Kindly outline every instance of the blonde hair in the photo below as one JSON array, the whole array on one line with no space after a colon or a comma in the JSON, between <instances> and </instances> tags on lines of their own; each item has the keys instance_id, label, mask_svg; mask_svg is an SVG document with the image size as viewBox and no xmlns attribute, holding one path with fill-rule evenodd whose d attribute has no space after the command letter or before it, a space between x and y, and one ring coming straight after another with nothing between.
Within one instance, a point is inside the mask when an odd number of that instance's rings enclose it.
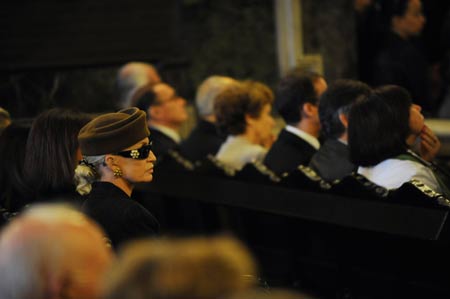
<instances>
[{"instance_id":1,"label":"blonde hair","mask_svg":"<svg viewBox=\"0 0 450 299\"><path fill-rule=\"evenodd\" d=\"M104 163L105 159L105 155L100 155L96 156L84 156L80 164L76 167L75 172L74 179L76 187L77 192L82 195L86 195L90 193L92 189L92 183L100 179L100 166Z\"/></svg>"},{"instance_id":2,"label":"blonde hair","mask_svg":"<svg viewBox=\"0 0 450 299\"><path fill-rule=\"evenodd\" d=\"M162 299L183 298L216 298L220 296L225 296L234 292L244 290L252 286L255 282L256 267L252 257L247 249L238 241L230 237L216 237L212 238L171 239L155 240L146 240L134 242L124 249L118 262L110 273L104 288L105 299L118 299L126 298L133 299L156 298Z\"/></svg>"}]
</instances>

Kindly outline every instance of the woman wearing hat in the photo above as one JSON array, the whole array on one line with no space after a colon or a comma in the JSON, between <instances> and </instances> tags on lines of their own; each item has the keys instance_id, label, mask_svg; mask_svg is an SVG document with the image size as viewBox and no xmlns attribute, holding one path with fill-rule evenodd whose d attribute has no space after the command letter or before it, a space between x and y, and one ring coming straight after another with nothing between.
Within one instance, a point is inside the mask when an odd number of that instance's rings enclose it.
<instances>
[{"instance_id":1,"label":"woman wearing hat","mask_svg":"<svg viewBox=\"0 0 450 299\"><path fill-rule=\"evenodd\" d=\"M82 161L76 170L77 191L83 195L88 195L83 207L87 214L102 225L115 247L131 239L153 235L159 231L159 224L151 213L130 197L136 183L153 181L153 168L156 158L151 149L149 138L150 133L147 126L145 112L136 108L128 108L115 113L104 114L92 120L81 129L78 138L83 157Z\"/></svg>"}]
</instances>

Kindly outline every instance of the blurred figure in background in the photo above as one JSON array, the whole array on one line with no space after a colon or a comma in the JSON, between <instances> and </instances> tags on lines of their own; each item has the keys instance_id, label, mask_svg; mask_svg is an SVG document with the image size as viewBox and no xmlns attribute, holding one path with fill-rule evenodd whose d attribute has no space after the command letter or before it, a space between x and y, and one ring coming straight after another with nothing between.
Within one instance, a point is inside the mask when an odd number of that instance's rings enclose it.
<instances>
[{"instance_id":1,"label":"blurred figure in background","mask_svg":"<svg viewBox=\"0 0 450 299\"><path fill-rule=\"evenodd\" d=\"M269 87L262 83L254 81L245 81L240 84L234 85L226 89L218 95L214 104L214 109L217 120L218 127L229 136L221 146L216 156L218 160L235 170L239 170L243 168L245 164L259 161L262 162L273 142L274 138L272 131L275 125L275 122L271 115L272 105L274 97L272 92Z\"/></svg>"},{"instance_id":2,"label":"blurred figure in background","mask_svg":"<svg viewBox=\"0 0 450 299\"><path fill-rule=\"evenodd\" d=\"M225 140L224 136L220 135L216 126L216 117L214 113L214 102L219 93L226 89L234 84L237 84L237 81L229 77L213 75L203 81L201 85L198 87L195 102L200 119L197 125L186 140L182 142L180 149L182 156L193 162L201 160L209 154L215 155L224 141Z\"/></svg>"},{"instance_id":3,"label":"blurred figure in background","mask_svg":"<svg viewBox=\"0 0 450 299\"><path fill-rule=\"evenodd\" d=\"M130 62L121 67L118 72L116 81L119 95L119 109L122 109L134 106L131 101L135 95L136 91L140 88L145 85L151 85L162 82L160 75L154 66L150 64L141 62Z\"/></svg>"},{"instance_id":4,"label":"blurred figure in background","mask_svg":"<svg viewBox=\"0 0 450 299\"><path fill-rule=\"evenodd\" d=\"M268 168L278 174L292 171L300 164L307 165L315 152L321 147L318 139L320 132L320 126L318 110L319 97L327 89L327 84L323 77L315 73L301 71L297 69L295 69L282 78L278 85L276 95L275 106L279 113L286 123L286 127L282 130L266 157L264 161Z\"/></svg>"},{"instance_id":5,"label":"blurred figure in background","mask_svg":"<svg viewBox=\"0 0 450 299\"><path fill-rule=\"evenodd\" d=\"M145 299L149 298L168 299L178 299L182 298L197 299L204 299L225 298L235 292L246 290L254 285L256 281L256 268L252 257L246 248L236 240L228 237L214 237L212 238L168 239L150 241L144 240L131 243L122 251L115 266L107 277L104 292L104 299Z\"/></svg>"},{"instance_id":6,"label":"blurred figure in background","mask_svg":"<svg viewBox=\"0 0 450 299\"><path fill-rule=\"evenodd\" d=\"M65 298L69 299L90 298L98 298L99 292L99 285L112 260L112 254L106 243L101 230L96 224L81 213L66 206L58 205L42 205L33 207L7 225L0 235L0 299L22 299Z\"/></svg>"},{"instance_id":7,"label":"blurred figure in background","mask_svg":"<svg viewBox=\"0 0 450 299\"><path fill-rule=\"evenodd\" d=\"M416 37L420 35L424 27L426 20L423 14L422 8L422 4L420 0L394 0L386 3L391 17L390 20L391 29L386 38L375 61L374 72L374 85L394 84L401 86L407 89L411 94L414 101L423 108L425 114L430 114L435 112L434 104L430 96L430 72L428 62L421 48L417 42Z\"/></svg>"}]
</instances>

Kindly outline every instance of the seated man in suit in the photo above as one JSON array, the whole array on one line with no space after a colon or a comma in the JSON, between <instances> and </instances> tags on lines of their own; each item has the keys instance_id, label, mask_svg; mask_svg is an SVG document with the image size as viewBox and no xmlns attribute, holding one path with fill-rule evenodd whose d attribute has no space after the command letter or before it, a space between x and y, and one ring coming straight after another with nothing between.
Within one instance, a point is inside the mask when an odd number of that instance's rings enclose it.
<instances>
[{"instance_id":1,"label":"seated man in suit","mask_svg":"<svg viewBox=\"0 0 450 299\"><path fill-rule=\"evenodd\" d=\"M215 155L224 141L226 137L221 135L216 127L216 117L213 110L215 99L221 92L230 86L237 83L237 81L229 77L213 75L209 77L198 87L195 102L200 120L187 139L181 144L180 151L181 155L191 161L198 161L203 159L209 154Z\"/></svg>"},{"instance_id":2,"label":"seated man in suit","mask_svg":"<svg viewBox=\"0 0 450 299\"><path fill-rule=\"evenodd\" d=\"M146 85L137 91L131 103L142 110L146 111L148 122L151 132L151 138L153 145L152 150L157 158L164 156L170 149L178 150L181 139L178 131L183 122L187 121L188 115L186 109L186 100L177 94L174 88L165 83L158 83L153 85Z\"/></svg>"},{"instance_id":3,"label":"seated man in suit","mask_svg":"<svg viewBox=\"0 0 450 299\"><path fill-rule=\"evenodd\" d=\"M315 152L319 149L320 145L318 139L320 131L320 124L318 114L318 99L327 87L326 82L323 77L317 74L309 72L303 72L296 69L286 75L280 82L277 89L275 104L276 108L287 124L281 132L269 151L264 161L268 168L278 174L292 171L300 164L307 165Z\"/></svg>"},{"instance_id":4,"label":"seated man in suit","mask_svg":"<svg viewBox=\"0 0 450 299\"><path fill-rule=\"evenodd\" d=\"M326 139L324 143L318 151L312 158L309 166L313 169L324 179L328 181L339 180L355 171L357 168L349 159L349 150L347 145L348 137L347 133L348 123L348 114L352 105L360 96L369 94L371 89L368 85L362 82L353 80L336 80L324 93L321 97L319 105L319 115L322 133Z\"/></svg>"}]
</instances>

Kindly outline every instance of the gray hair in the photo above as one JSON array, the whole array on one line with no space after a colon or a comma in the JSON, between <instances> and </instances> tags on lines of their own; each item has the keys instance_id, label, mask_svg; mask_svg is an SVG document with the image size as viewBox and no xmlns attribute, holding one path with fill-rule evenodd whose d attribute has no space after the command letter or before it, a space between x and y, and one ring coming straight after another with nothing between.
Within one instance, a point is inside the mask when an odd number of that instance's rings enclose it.
<instances>
[{"instance_id":1,"label":"gray hair","mask_svg":"<svg viewBox=\"0 0 450 299\"><path fill-rule=\"evenodd\" d=\"M83 236L84 246L87 239L97 246L91 251L96 253L99 249L105 253L109 251L106 247L101 247L104 234L98 226L82 213L67 205L61 204L41 204L32 207L24 213L16 218L3 229L0 238L0 299L20 299L24 298L35 299L54 297L50 294L53 284L63 284L63 279L69 279L73 285L67 290L61 290L61 292L71 291L96 281L83 281L72 274L84 269L76 269L72 272L68 272L70 265L69 260L73 258L87 260L92 259L92 256L74 255L75 248L81 244L67 241L74 237ZM63 235L69 229L70 235ZM52 281L56 276L60 281ZM83 272L78 277L84 278Z\"/></svg>"},{"instance_id":2,"label":"gray hair","mask_svg":"<svg viewBox=\"0 0 450 299\"><path fill-rule=\"evenodd\" d=\"M92 189L92 183L100 179L100 166L104 164L105 159L105 155L100 155L96 156L83 156L82 162L76 167L75 172L74 179L76 187L76 191L80 194L85 195L90 193Z\"/></svg>"},{"instance_id":3,"label":"gray hair","mask_svg":"<svg viewBox=\"0 0 450 299\"><path fill-rule=\"evenodd\" d=\"M130 101L133 97L135 92L141 87L145 85L151 84L155 84L161 82L161 79L157 71L153 65L147 63L139 62L131 62L126 64L119 69L116 81L117 81L117 86L119 93L119 105L121 109L130 107L131 105Z\"/></svg>"},{"instance_id":4,"label":"gray hair","mask_svg":"<svg viewBox=\"0 0 450 299\"><path fill-rule=\"evenodd\" d=\"M213 115L214 111L214 101L218 94L219 94L229 86L237 82L236 80L230 77L213 75L209 77L203 81L200 85L197 90L196 97L196 104L198 111L199 115L202 117Z\"/></svg>"}]
</instances>

